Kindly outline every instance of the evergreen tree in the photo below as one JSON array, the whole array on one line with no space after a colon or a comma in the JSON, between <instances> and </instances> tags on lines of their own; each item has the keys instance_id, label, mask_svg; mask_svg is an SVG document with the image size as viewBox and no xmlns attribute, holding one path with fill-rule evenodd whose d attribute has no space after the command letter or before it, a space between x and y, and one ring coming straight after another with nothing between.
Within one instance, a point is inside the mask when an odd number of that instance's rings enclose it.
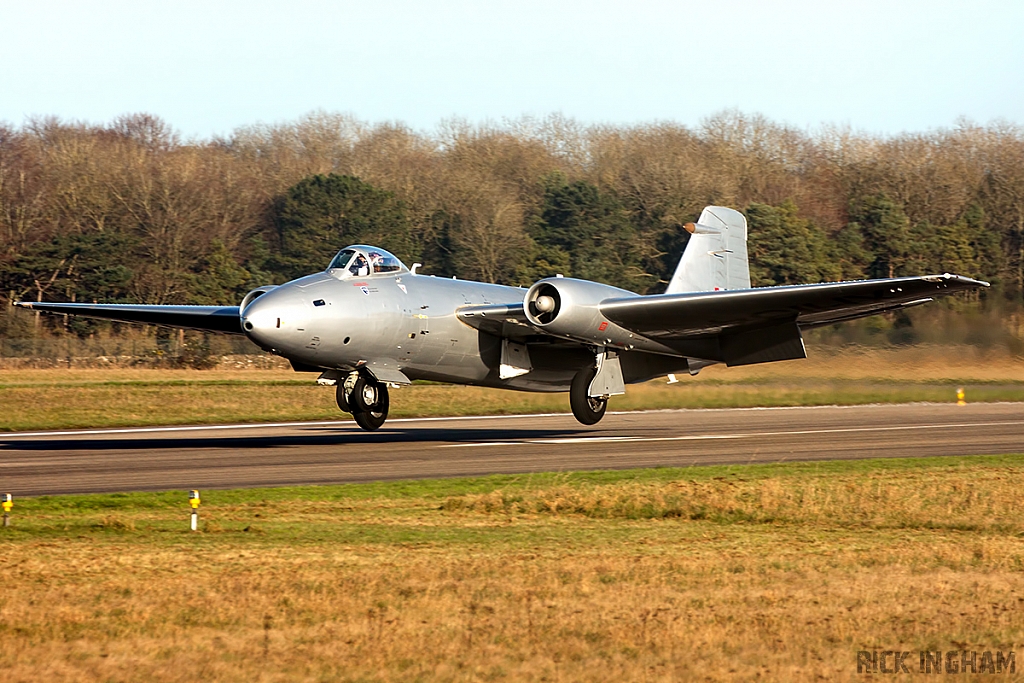
<instances>
[{"instance_id":1,"label":"evergreen tree","mask_svg":"<svg viewBox=\"0 0 1024 683\"><path fill-rule=\"evenodd\" d=\"M1004 283L999 274L1005 271L1007 263L1007 255L1003 248L999 233L990 226L983 208L977 204L972 204L967 209L961 219L966 225L970 243L975 253L978 270L971 274L974 277L989 281L997 291L1001 289Z\"/></svg>"},{"instance_id":2,"label":"evergreen tree","mask_svg":"<svg viewBox=\"0 0 1024 683\"><path fill-rule=\"evenodd\" d=\"M128 291L133 272L126 264L139 258L136 241L117 233L59 235L47 241L35 243L26 249L4 272L4 290L19 292L21 296L36 298L41 296L47 300L80 301L107 303L121 303L129 300Z\"/></svg>"},{"instance_id":3,"label":"evergreen tree","mask_svg":"<svg viewBox=\"0 0 1024 683\"><path fill-rule=\"evenodd\" d=\"M763 204L751 204L745 211L748 223L748 251L751 279L753 286L787 285L839 280L842 276L842 268L835 262L825 233L809 221L799 217L796 205L789 200L777 207Z\"/></svg>"},{"instance_id":4,"label":"evergreen tree","mask_svg":"<svg viewBox=\"0 0 1024 683\"><path fill-rule=\"evenodd\" d=\"M917 245L913 244L911 236L910 221L900 206L883 193L855 200L850 210L851 225L856 225L864 239L864 250L871 255L866 274L873 278L890 278L908 274L906 267Z\"/></svg>"},{"instance_id":5,"label":"evergreen tree","mask_svg":"<svg viewBox=\"0 0 1024 683\"><path fill-rule=\"evenodd\" d=\"M529 231L534 246L521 272L528 277L552 275L554 270L568 276L592 280L632 289L645 287L651 278L643 272L635 242L636 233L621 202L614 196L600 191L595 185L584 181L569 182L563 174L555 173L546 179L543 204Z\"/></svg>"},{"instance_id":6,"label":"evergreen tree","mask_svg":"<svg viewBox=\"0 0 1024 683\"><path fill-rule=\"evenodd\" d=\"M210 305L222 305L237 304L244 296L249 287L251 278L249 272L240 266L224 244L218 240L213 240L211 252L197 264L197 272L189 277L190 303Z\"/></svg>"},{"instance_id":7,"label":"evergreen tree","mask_svg":"<svg viewBox=\"0 0 1024 683\"><path fill-rule=\"evenodd\" d=\"M832 260L840 272L839 280L852 280L863 279L866 275L868 268L874 259L874 254L866 248L863 234L858 224L852 223L846 225L835 234L832 241Z\"/></svg>"}]
</instances>

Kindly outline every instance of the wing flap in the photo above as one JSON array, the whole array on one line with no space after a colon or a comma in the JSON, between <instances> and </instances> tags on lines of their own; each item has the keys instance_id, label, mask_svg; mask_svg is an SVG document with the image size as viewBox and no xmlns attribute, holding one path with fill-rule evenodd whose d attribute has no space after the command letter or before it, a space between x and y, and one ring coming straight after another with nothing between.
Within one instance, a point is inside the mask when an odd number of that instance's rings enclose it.
<instances>
[{"instance_id":1,"label":"wing flap","mask_svg":"<svg viewBox=\"0 0 1024 683\"><path fill-rule=\"evenodd\" d=\"M231 334L243 334L240 322L239 307L168 305L100 304L42 302L15 302L19 307L51 313L106 319L122 322L147 324Z\"/></svg>"},{"instance_id":2,"label":"wing flap","mask_svg":"<svg viewBox=\"0 0 1024 683\"><path fill-rule=\"evenodd\" d=\"M792 360L806 358L806 352L799 327L796 323L790 321L782 324L756 330L752 332L743 332L723 335L720 340L721 357L729 367L785 360Z\"/></svg>"}]
</instances>

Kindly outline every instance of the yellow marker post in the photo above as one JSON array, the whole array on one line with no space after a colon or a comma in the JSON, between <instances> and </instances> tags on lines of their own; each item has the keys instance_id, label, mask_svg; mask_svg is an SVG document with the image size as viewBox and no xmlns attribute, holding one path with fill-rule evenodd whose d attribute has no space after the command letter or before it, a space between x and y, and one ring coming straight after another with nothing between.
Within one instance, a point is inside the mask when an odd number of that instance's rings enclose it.
<instances>
[{"instance_id":1,"label":"yellow marker post","mask_svg":"<svg viewBox=\"0 0 1024 683\"><path fill-rule=\"evenodd\" d=\"M191 514L191 531L197 531L198 519L198 508L200 504L200 496L198 490L191 490L189 494L189 501L192 509Z\"/></svg>"},{"instance_id":2,"label":"yellow marker post","mask_svg":"<svg viewBox=\"0 0 1024 683\"><path fill-rule=\"evenodd\" d=\"M10 525L9 514L13 506L13 496L9 493L5 493L2 498L3 516L3 527L9 527Z\"/></svg>"},{"instance_id":3,"label":"yellow marker post","mask_svg":"<svg viewBox=\"0 0 1024 683\"><path fill-rule=\"evenodd\" d=\"M965 397L965 393L963 387L958 387L957 392L957 405L962 406L966 405Z\"/></svg>"}]
</instances>

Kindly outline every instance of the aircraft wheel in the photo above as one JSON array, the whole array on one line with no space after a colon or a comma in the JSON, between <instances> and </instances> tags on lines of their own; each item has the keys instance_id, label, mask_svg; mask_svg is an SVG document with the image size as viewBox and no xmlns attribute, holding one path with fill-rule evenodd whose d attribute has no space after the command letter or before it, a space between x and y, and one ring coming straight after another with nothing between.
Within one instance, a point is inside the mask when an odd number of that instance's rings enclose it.
<instances>
[{"instance_id":1,"label":"aircraft wheel","mask_svg":"<svg viewBox=\"0 0 1024 683\"><path fill-rule=\"evenodd\" d=\"M374 431L380 428L386 420L389 409L389 395L386 385L360 377L355 383L348 397L348 402L352 409L353 416L358 425L365 430Z\"/></svg>"},{"instance_id":2,"label":"aircraft wheel","mask_svg":"<svg viewBox=\"0 0 1024 683\"><path fill-rule=\"evenodd\" d=\"M343 379L336 384L336 401L339 408L344 412L352 413L353 410L347 397Z\"/></svg>"},{"instance_id":3,"label":"aircraft wheel","mask_svg":"<svg viewBox=\"0 0 1024 683\"><path fill-rule=\"evenodd\" d=\"M604 416L607 406L607 399L590 397L588 393L590 384L597 372L596 366L580 370L574 377L570 389L570 406L573 414L579 422L585 425L592 425L598 423Z\"/></svg>"},{"instance_id":4,"label":"aircraft wheel","mask_svg":"<svg viewBox=\"0 0 1024 683\"><path fill-rule=\"evenodd\" d=\"M354 421L363 429L367 431L374 431L378 429L385 423L387 416L387 405L382 411L376 410L372 412L359 412L353 413Z\"/></svg>"}]
</instances>

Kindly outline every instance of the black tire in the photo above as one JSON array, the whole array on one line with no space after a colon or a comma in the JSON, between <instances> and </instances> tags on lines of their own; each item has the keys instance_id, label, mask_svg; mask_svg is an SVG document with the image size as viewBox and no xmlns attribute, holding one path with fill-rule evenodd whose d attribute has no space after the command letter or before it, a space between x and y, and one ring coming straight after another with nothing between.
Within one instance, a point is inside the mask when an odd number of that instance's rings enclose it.
<instances>
[{"instance_id":1,"label":"black tire","mask_svg":"<svg viewBox=\"0 0 1024 683\"><path fill-rule=\"evenodd\" d=\"M374 409L380 401L381 389L384 386L373 380L360 376L354 383L351 391L348 395L347 400L350 406L352 412L368 412Z\"/></svg>"},{"instance_id":2,"label":"black tire","mask_svg":"<svg viewBox=\"0 0 1024 683\"><path fill-rule=\"evenodd\" d=\"M356 380L348 399L354 419L361 428L368 431L374 431L380 428L386 420L389 410L389 395L386 384L361 377Z\"/></svg>"},{"instance_id":3,"label":"black tire","mask_svg":"<svg viewBox=\"0 0 1024 683\"><path fill-rule=\"evenodd\" d=\"M367 431L375 431L381 427L385 422L387 418L387 406L383 411L367 412L359 412L353 413L354 421L363 429Z\"/></svg>"},{"instance_id":4,"label":"black tire","mask_svg":"<svg viewBox=\"0 0 1024 683\"><path fill-rule=\"evenodd\" d=\"M573 414L580 423L588 426L598 423L604 416L607 406L607 399L589 397L589 386L597 371L596 367L589 367L581 370L574 376L570 390L570 406Z\"/></svg>"},{"instance_id":5,"label":"black tire","mask_svg":"<svg viewBox=\"0 0 1024 683\"><path fill-rule=\"evenodd\" d=\"M353 412L345 392L344 381L344 377L336 384L336 400L338 407L344 412L351 413Z\"/></svg>"}]
</instances>

